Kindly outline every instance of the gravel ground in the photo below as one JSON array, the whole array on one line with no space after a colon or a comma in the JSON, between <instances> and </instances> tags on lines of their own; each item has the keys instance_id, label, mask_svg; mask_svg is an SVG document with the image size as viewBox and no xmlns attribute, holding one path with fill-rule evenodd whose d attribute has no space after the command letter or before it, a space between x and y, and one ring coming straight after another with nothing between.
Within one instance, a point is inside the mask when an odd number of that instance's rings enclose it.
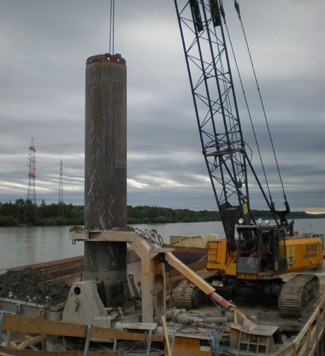
<instances>
[{"instance_id":1,"label":"gravel ground","mask_svg":"<svg viewBox=\"0 0 325 356\"><path fill-rule=\"evenodd\" d=\"M50 275L44 275L31 268L27 268L18 271L10 270L0 276L0 298L9 298L17 300L26 301L41 304L45 304L54 305L66 301L69 290L69 286L63 282L47 284L45 282L54 278Z\"/></svg>"}]
</instances>

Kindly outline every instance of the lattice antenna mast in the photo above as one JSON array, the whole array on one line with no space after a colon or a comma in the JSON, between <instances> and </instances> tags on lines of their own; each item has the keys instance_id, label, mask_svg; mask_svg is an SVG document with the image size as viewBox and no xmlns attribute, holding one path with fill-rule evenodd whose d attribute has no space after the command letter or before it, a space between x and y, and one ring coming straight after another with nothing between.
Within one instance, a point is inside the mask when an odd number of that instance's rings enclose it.
<instances>
[{"instance_id":1,"label":"lattice antenna mast","mask_svg":"<svg viewBox=\"0 0 325 356\"><path fill-rule=\"evenodd\" d=\"M36 149L34 144L34 140L32 137L31 144L29 147L28 162L27 166L29 167L28 176L28 183L27 200L30 200L35 206L36 204L36 190L35 186L36 174Z\"/></svg>"},{"instance_id":2,"label":"lattice antenna mast","mask_svg":"<svg viewBox=\"0 0 325 356\"><path fill-rule=\"evenodd\" d=\"M61 204L63 203L63 163L61 159L60 163L60 167L59 184L59 190L58 203Z\"/></svg>"},{"instance_id":3,"label":"lattice antenna mast","mask_svg":"<svg viewBox=\"0 0 325 356\"><path fill-rule=\"evenodd\" d=\"M61 159L60 164L59 182L59 186L58 203L58 216L63 216L64 210L63 193L63 163Z\"/></svg>"}]
</instances>

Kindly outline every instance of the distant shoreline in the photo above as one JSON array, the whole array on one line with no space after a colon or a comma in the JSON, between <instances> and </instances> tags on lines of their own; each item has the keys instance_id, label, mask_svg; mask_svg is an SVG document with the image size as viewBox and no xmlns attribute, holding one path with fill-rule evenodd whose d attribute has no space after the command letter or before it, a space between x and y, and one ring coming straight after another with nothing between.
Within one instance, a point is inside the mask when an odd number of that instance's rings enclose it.
<instances>
[{"instance_id":1,"label":"distant shoreline","mask_svg":"<svg viewBox=\"0 0 325 356\"><path fill-rule=\"evenodd\" d=\"M43 200L40 205L33 205L31 201L25 201L21 199L14 203L10 202L0 203L0 226L66 226L83 225L84 221L84 205L61 204L46 204ZM198 222L221 221L219 211L204 210L174 209L155 206L134 206L129 205L127 208L127 224L131 225L136 224L152 224ZM320 219L325 218L325 213L317 214L300 211L290 212L287 216L287 220L300 219ZM255 219L272 220L273 217L270 211L264 210L251 210Z\"/></svg>"}]
</instances>

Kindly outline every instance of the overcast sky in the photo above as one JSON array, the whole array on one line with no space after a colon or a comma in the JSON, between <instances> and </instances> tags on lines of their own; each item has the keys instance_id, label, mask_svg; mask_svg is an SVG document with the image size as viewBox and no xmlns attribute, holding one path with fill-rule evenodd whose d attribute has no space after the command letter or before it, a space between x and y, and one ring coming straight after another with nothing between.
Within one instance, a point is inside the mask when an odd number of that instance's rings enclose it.
<instances>
[{"instance_id":1,"label":"overcast sky","mask_svg":"<svg viewBox=\"0 0 325 356\"><path fill-rule=\"evenodd\" d=\"M65 203L83 204L84 160L84 93L85 61L91 55L108 52L109 44L109 0L0 0L0 117L1 121L0 140L0 202L26 198L28 182L28 147L33 136L36 149L36 193L38 202L44 199L46 203L58 202L60 159L63 165ZM115 52L121 53L127 62L128 84L128 204L197 209L217 209L202 154L175 10L173 0L116 0L115 19ZM240 0L242 17L256 69L291 210L325 212L325 39L325 0ZM240 67L258 132L263 136L265 130L260 123L262 115L258 103L254 81L243 48L243 39L233 6L233 0L224 0L228 22ZM265 160L275 197L276 208L282 208L283 202L279 182L273 179L276 168L266 145ZM263 208L252 183L252 208ZM241 111L242 125L246 129L248 119L243 107ZM243 132L248 141L250 134Z\"/></svg>"}]
</instances>

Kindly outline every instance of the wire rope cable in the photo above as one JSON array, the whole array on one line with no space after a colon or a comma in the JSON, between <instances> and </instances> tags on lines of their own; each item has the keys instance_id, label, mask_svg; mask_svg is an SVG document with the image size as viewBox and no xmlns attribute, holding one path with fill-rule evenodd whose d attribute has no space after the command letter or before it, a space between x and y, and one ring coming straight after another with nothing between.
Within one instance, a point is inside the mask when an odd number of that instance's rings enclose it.
<instances>
[{"instance_id":1,"label":"wire rope cable","mask_svg":"<svg viewBox=\"0 0 325 356\"><path fill-rule=\"evenodd\" d=\"M109 52L110 54L114 54L114 48L115 24L115 0L111 0L110 3L110 16L109 35Z\"/></svg>"},{"instance_id":2,"label":"wire rope cable","mask_svg":"<svg viewBox=\"0 0 325 356\"><path fill-rule=\"evenodd\" d=\"M236 69L240 84L242 90L245 103L249 118L253 133L254 138L262 168L263 173L270 199L271 199L271 194L265 167L263 160L261 151L256 132L251 113L245 89L241 74L236 56L234 48L227 23L224 21L226 29L227 35L231 50L233 56Z\"/></svg>"},{"instance_id":3,"label":"wire rope cable","mask_svg":"<svg viewBox=\"0 0 325 356\"><path fill-rule=\"evenodd\" d=\"M284 197L286 203L287 205L287 200L283 182L277 157L273 141L265 108L259 84L257 77L256 72L251 53L250 46L249 46L247 38L246 33L240 12L240 9L239 4L237 0L233 0L235 1L235 6L241 26L243 33L249 57L253 72L257 89L259 96L263 112L264 117L268 132L276 165Z\"/></svg>"}]
</instances>

